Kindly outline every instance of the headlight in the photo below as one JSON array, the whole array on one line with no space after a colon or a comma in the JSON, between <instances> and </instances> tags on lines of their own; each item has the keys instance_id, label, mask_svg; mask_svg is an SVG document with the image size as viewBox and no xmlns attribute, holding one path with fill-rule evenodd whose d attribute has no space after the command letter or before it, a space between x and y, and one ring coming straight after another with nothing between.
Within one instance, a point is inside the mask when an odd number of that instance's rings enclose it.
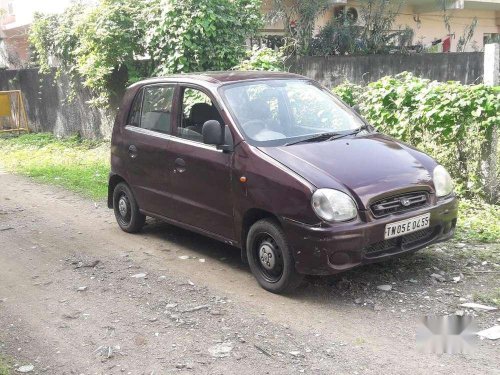
<instances>
[{"instance_id":1,"label":"headlight","mask_svg":"<svg viewBox=\"0 0 500 375\"><path fill-rule=\"evenodd\" d=\"M448 195L453 192L453 183L451 178L449 174L446 170L441 164L435 167L433 174L433 179L437 197L443 197Z\"/></svg>"},{"instance_id":2,"label":"headlight","mask_svg":"<svg viewBox=\"0 0 500 375\"><path fill-rule=\"evenodd\" d=\"M330 222L337 221L346 221L355 218L357 215L357 209L356 205L350 196L337 190L329 189L317 189L312 196L312 206L316 214L322 219Z\"/></svg>"}]
</instances>

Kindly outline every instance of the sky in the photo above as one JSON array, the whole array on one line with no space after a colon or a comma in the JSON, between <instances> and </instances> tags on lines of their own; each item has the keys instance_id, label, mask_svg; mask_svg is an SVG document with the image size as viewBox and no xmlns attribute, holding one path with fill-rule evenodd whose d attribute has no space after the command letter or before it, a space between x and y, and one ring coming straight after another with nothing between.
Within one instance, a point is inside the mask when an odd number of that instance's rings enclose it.
<instances>
[{"instance_id":1,"label":"sky","mask_svg":"<svg viewBox=\"0 0 500 375\"><path fill-rule=\"evenodd\" d=\"M60 13L70 4L71 0L13 0L17 3L22 6L32 10L47 13Z\"/></svg>"},{"instance_id":2,"label":"sky","mask_svg":"<svg viewBox=\"0 0 500 375\"><path fill-rule=\"evenodd\" d=\"M71 0L12 0L8 1L4 0L0 2L4 5L9 2L13 2L14 13L16 17L16 24L20 25L25 24L29 24L33 17L33 13L37 12L50 13L61 13L71 2Z\"/></svg>"}]
</instances>

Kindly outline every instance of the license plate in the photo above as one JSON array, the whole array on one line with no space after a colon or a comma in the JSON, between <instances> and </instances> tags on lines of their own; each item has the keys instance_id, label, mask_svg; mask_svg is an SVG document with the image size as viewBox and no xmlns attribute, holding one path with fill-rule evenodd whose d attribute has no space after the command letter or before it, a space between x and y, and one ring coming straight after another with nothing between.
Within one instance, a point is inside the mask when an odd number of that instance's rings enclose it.
<instances>
[{"instance_id":1,"label":"license plate","mask_svg":"<svg viewBox=\"0 0 500 375\"><path fill-rule=\"evenodd\" d=\"M422 215L407 219L392 223L387 224L385 227L385 232L384 239L388 239L404 235L430 227L430 213Z\"/></svg>"}]
</instances>

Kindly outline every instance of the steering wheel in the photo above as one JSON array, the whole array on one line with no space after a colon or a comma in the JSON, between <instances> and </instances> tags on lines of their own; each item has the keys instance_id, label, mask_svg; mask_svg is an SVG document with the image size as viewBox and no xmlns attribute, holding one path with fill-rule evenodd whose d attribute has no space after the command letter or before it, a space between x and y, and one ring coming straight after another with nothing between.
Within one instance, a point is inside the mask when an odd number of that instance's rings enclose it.
<instances>
[{"instance_id":1,"label":"steering wheel","mask_svg":"<svg viewBox=\"0 0 500 375\"><path fill-rule=\"evenodd\" d=\"M248 136L254 139L256 135L263 130L267 128L267 126L265 122L261 120L251 120L242 124L243 129Z\"/></svg>"}]
</instances>

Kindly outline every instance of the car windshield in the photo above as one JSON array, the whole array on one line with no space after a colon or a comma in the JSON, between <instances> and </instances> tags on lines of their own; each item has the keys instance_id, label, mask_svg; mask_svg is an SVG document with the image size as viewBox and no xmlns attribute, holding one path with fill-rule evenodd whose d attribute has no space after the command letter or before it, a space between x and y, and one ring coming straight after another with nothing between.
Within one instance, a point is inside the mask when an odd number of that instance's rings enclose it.
<instances>
[{"instance_id":1,"label":"car windshield","mask_svg":"<svg viewBox=\"0 0 500 375\"><path fill-rule=\"evenodd\" d=\"M362 127L364 123L354 112L329 92L306 80L265 80L239 83L223 86L222 93L228 107L248 142L257 146L278 146L300 142L324 140L329 139L329 134L333 137L351 132Z\"/></svg>"}]
</instances>

